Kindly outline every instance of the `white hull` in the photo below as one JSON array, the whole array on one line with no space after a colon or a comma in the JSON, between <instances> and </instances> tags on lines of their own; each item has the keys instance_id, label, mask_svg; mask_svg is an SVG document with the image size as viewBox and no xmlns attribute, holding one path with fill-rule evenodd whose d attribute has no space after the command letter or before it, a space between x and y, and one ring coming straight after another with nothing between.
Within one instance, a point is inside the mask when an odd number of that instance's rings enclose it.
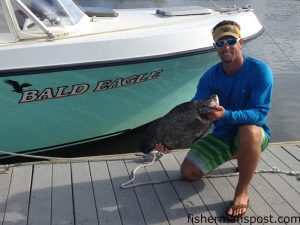
<instances>
[{"instance_id":1,"label":"white hull","mask_svg":"<svg viewBox=\"0 0 300 225\"><path fill-rule=\"evenodd\" d=\"M213 42L210 30L221 20L234 20L240 24L242 38L249 40L259 35L263 29L252 10L248 9L235 9L228 12L220 12L204 9L206 15L164 16L156 14L156 9L139 9L115 10L119 17L99 17L92 19L76 8L70 0L50 0L74 9L76 13L57 13L53 15L31 15L37 8L33 5L22 5L25 0L0 0L0 99L2 103L0 110L1 138L0 150L11 152L35 152L67 148L73 149L75 145L83 149L89 144L109 135L128 129L132 129L154 120L163 115L176 105L190 100L195 92L198 80L202 73L219 60L213 51ZM48 2L48 0L26 0L33 3ZM26 17L21 23L17 13ZM75 14L74 18L65 16Z\"/></svg>"},{"instance_id":2,"label":"white hull","mask_svg":"<svg viewBox=\"0 0 300 225\"><path fill-rule=\"evenodd\" d=\"M0 71L9 70L19 70L48 67L54 67L67 66L79 64L108 63L119 61L133 60L159 57L194 51L202 51L213 48L213 42L211 34L211 30L215 24L223 20L233 20L237 22L241 25L241 36L246 39L256 35L263 29L252 10L239 10L227 13L213 12L209 15L198 15L165 17L155 14L156 9L126 9L116 11L120 16L111 18L97 18L93 23L90 19L85 18L78 24L72 28L66 27L66 31L71 30L65 37L60 33L52 40L46 41L46 37L33 40L29 39L0 46Z\"/></svg>"}]
</instances>

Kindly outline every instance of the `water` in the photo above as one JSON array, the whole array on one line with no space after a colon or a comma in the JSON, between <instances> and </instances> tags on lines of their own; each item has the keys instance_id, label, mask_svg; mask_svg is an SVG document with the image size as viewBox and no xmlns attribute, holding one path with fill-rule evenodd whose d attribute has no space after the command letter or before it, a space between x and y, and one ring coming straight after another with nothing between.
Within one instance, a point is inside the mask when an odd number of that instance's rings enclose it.
<instances>
[{"instance_id":1,"label":"water","mask_svg":"<svg viewBox=\"0 0 300 225\"><path fill-rule=\"evenodd\" d=\"M215 4L223 6L231 6L235 4L236 6L250 5L255 11L259 19L265 28L265 32L259 37L245 46L243 50L244 54L260 59L269 64L273 71L274 77L274 84L272 106L268 119L272 132L271 142L292 141L300 141L300 118L298 115L300 111L300 22L300 0L243 0L239 1L225 0L217 0L213 1L205 0L114 0L76 0L83 5L99 5L114 8L136 8L161 7L189 5L199 5L213 8Z\"/></svg>"}]
</instances>

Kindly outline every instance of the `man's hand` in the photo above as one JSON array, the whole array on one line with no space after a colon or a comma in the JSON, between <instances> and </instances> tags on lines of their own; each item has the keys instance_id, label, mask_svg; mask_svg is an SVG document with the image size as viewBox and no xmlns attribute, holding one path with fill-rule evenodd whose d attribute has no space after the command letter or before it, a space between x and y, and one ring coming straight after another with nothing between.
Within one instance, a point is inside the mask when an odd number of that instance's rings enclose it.
<instances>
[{"instance_id":1,"label":"man's hand","mask_svg":"<svg viewBox=\"0 0 300 225\"><path fill-rule=\"evenodd\" d=\"M218 105L214 105L214 106L209 107L215 111L213 111L211 112L206 115L209 120L213 122L220 119L224 116L225 110L222 106Z\"/></svg>"},{"instance_id":2,"label":"man's hand","mask_svg":"<svg viewBox=\"0 0 300 225\"><path fill-rule=\"evenodd\" d=\"M155 149L159 152L165 153L169 153L171 151L165 147L162 143L159 143L155 145Z\"/></svg>"}]
</instances>

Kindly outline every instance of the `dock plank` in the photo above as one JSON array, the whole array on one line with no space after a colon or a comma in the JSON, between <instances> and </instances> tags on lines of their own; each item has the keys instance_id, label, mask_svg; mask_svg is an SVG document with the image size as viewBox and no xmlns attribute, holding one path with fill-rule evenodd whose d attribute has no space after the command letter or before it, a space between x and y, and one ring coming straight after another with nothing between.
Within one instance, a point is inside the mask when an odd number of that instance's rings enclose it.
<instances>
[{"instance_id":1,"label":"dock plank","mask_svg":"<svg viewBox=\"0 0 300 225\"><path fill-rule=\"evenodd\" d=\"M73 201L72 183L71 176L71 167L70 163L64 163L62 164L53 164L53 170L52 193L52 225L73 225L75 224L74 220Z\"/></svg>"},{"instance_id":2,"label":"dock plank","mask_svg":"<svg viewBox=\"0 0 300 225\"><path fill-rule=\"evenodd\" d=\"M275 147L269 148L269 151L274 155L281 161L289 168L296 171L300 171L300 164L298 160L286 151L282 148L284 147L277 146Z\"/></svg>"},{"instance_id":3,"label":"dock plank","mask_svg":"<svg viewBox=\"0 0 300 225\"><path fill-rule=\"evenodd\" d=\"M208 221L212 217L202 200L195 189L192 183L186 181L182 180L172 181L173 185L183 204L187 212L186 221L188 223L192 223L194 218L202 218L201 224L216 224L215 221ZM180 169L180 165L179 163L173 154L166 155L164 160L162 160L162 164L167 174L170 179L176 179L181 178Z\"/></svg>"},{"instance_id":4,"label":"dock plank","mask_svg":"<svg viewBox=\"0 0 300 225\"><path fill-rule=\"evenodd\" d=\"M37 224L50 225L73 225L78 224L85 225L99 225L103 224L112 225L173 224L234 224L224 220L224 213L232 199L239 177L204 178L193 182L186 182L180 178L180 165L188 151L174 151L145 169L140 169L137 173L135 183L161 180L166 182L158 184L150 184L122 190L121 184L129 180L129 173L140 164L140 159L126 159L121 156L111 161L107 159L69 163L29 164L13 167L8 174L0 174L0 222L5 225L33 225ZM263 224L298 224L300 217L300 189L299 180L294 176L283 174L256 174L253 178L249 187L250 195L250 207L247 213L247 218L271 218L274 219ZM283 171L300 171L300 164L295 152L290 153L300 148L296 145L270 145L262 155L258 169L269 169L274 166ZM229 172L234 172L237 165L236 161L232 160L215 169L212 173L225 175ZM236 224L248 224L246 219L235 223ZM259 224L259 220L251 221L251 224ZM281 221L277 220L281 217Z\"/></svg>"},{"instance_id":5,"label":"dock plank","mask_svg":"<svg viewBox=\"0 0 300 225\"><path fill-rule=\"evenodd\" d=\"M109 173L106 161L100 161L98 162L90 162L91 175L94 189L96 205L97 210L98 214L99 224L116 225L120 225L122 224L117 203Z\"/></svg>"},{"instance_id":6,"label":"dock plank","mask_svg":"<svg viewBox=\"0 0 300 225\"><path fill-rule=\"evenodd\" d=\"M275 211L274 211L260 194L260 193L256 191L255 186L254 187L252 183L250 183L249 190L249 197L250 207L253 212L254 213L256 218L265 218L266 216L275 218L278 216ZM238 182L238 176L234 176L232 177L227 177L228 181L234 186L235 188ZM231 163L233 162L228 162L223 165L226 166L227 166L227 164L235 165ZM271 224L281 224L276 222L278 221L275 221ZM234 170L230 171L230 172L234 172ZM226 171L221 171L224 172Z\"/></svg>"},{"instance_id":7,"label":"dock plank","mask_svg":"<svg viewBox=\"0 0 300 225\"><path fill-rule=\"evenodd\" d=\"M276 174L264 173L260 175L278 192L293 209L297 211L298 212L293 215L300 215L300 205L297 203L300 202L300 195L283 179L283 177L278 174ZM260 165L264 167L268 167L271 168L271 167L267 165L264 161L265 160L261 160ZM267 160L270 159L264 156L262 156Z\"/></svg>"},{"instance_id":8,"label":"dock plank","mask_svg":"<svg viewBox=\"0 0 300 225\"><path fill-rule=\"evenodd\" d=\"M300 147L297 145L293 146L287 145L288 146L283 146L284 149L288 152L299 161L300 161Z\"/></svg>"},{"instance_id":9,"label":"dock plank","mask_svg":"<svg viewBox=\"0 0 300 225\"><path fill-rule=\"evenodd\" d=\"M21 166L13 168L10 189L8 195L7 205L4 217L3 225L12 225L10 224L19 225L26 225L27 221L29 202L30 190L32 174L32 166Z\"/></svg>"},{"instance_id":10,"label":"dock plank","mask_svg":"<svg viewBox=\"0 0 300 225\"><path fill-rule=\"evenodd\" d=\"M122 223L124 224L137 225L141 225L145 224L144 216L143 215L134 190L133 188L127 189L121 189L121 184L129 180L129 175L127 169L123 160L117 160L115 161L109 161L107 162L110 175L112 180L114 192L116 197L119 210L121 217Z\"/></svg>"},{"instance_id":11,"label":"dock plank","mask_svg":"<svg viewBox=\"0 0 300 225\"><path fill-rule=\"evenodd\" d=\"M30 205L28 215L28 224L33 225L39 225L41 224L46 225L50 225L51 221L51 197L52 175L52 167L51 163L46 165L37 165L33 167L32 185L31 190L30 201Z\"/></svg>"},{"instance_id":12,"label":"dock plank","mask_svg":"<svg viewBox=\"0 0 300 225\"><path fill-rule=\"evenodd\" d=\"M174 225L178 225L187 224L187 213L180 199L180 198L176 192L172 183L173 182L168 182L164 183L156 184L153 185L157 194L158 198L159 198L165 213L167 217L170 224ZM168 180L169 177L167 175L163 168L161 163L158 161L152 165L146 168L146 170L148 174L151 181L163 181Z\"/></svg>"},{"instance_id":13,"label":"dock plank","mask_svg":"<svg viewBox=\"0 0 300 225\"><path fill-rule=\"evenodd\" d=\"M12 169L11 169L7 171L7 173L0 174L0 223L2 224L4 218L5 210L7 202L8 193L10 185L11 179Z\"/></svg>"},{"instance_id":14,"label":"dock plank","mask_svg":"<svg viewBox=\"0 0 300 225\"><path fill-rule=\"evenodd\" d=\"M269 150L270 151L266 151L262 154L262 158L266 164L267 164L271 167L275 167L279 169L281 171L285 171L287 172L292 170L294 169L290 168L285 164L278 158ZM299 180L297 180L296 176L292 176L283 174L279 174L280 177L282 177L282 179L290 185L290 187L300 194L300 189ZM284 151L283 148L282 151Z\"/></svg>"},{"instance_id":15,"label":"dock plank","mask_svg":"<svg viewBox=\"0 0 300 225\"><path fill-rule=\"evenodd\" d=\"M153 186L153 185L149 184L151 185L146 185L134 187L139 203L145 219L146 224L159 224L164 225L169 224L167 218ZM133 183L135 184L141 182L149 182L150 180L146 171L144 168L142 168L136 172L136 177ZM126 165L128 169L128 171L133 171L137 166L141 165L142 162L139 160L126 160Z\"/></svg>"},{"instance_id":16,"label":"dock plank","mask_svg":"<svg viewBox=\"0 0 300 225\"><path fill-rule=\"evenodd\" d=\"M295 216L297 213L273 186L264 178L262 174L256 174L253 178L251 182L251 183L254 188L271 207L278 216ZM269 167L261 161L260 162L258 166L258 169L269 169ZM234 160L233 163L236 167L236 163ZM279 175L275 174L272 175L279 177Z\"/></svg>"},{"instance_id":17,"label":"dock plank","mask_svg":"<svg viewBox=\"0 0 300 225\"><path fill-rule=\"evenodd\" d=\"M219 194L213 186L209 179L204 178L204 179L199 180L192 182L191 182L195 189L198 194L203 201L211 216L206 218L211 218L218 223L218 222L222 222L223 225L228 224L238 224L236 223L228 223L224 220L223 219L224 213L227 207L223 200L220 196ZM176 159L181 163L182 163L186 154L187 153L177 153L179 154L175 154Z\"/></svg>"},{"instance_id":18,"label":"dock plank","mask_svg":"<svg viewBox=\"0 0 300 225\"><path fill-rule=\"evenodd\" d=\"M86 161L81 163L71 163L73 186L74 209L75 211L75 224L86 225L98 225L98 218L95 203L95 201L90 172L89 165Z\"/></svg>"},{"instance_id":19,"label":"dock plank","mask_svg":"<svg viewBox=\"0 0 300 225\"><path fill-rule=\"evenodd\" d=\"M218 178L208 178L211 183L220 196L223 200L226 205L226 206L221 217L225 216L225 212L228 208L234 197L235 190L235 186L232 185L227 178L228 177L220 177ZM235 172L235 167L228 163L226 163L215 169L210 173L213 174L220 174L227 173L227 171ZM256 217L253 211L250 206L247 211L247 216L250 217ZM259 224L257 221L252 224ZM242 222L239 223L241 224L247 224Z\"/></svg>"}]
</instances>

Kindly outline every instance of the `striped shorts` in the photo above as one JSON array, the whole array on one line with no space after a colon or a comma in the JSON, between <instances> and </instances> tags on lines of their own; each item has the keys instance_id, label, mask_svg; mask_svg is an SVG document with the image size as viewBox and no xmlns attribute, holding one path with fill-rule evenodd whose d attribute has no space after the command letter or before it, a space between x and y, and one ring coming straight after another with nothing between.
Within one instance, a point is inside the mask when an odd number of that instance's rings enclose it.
<instances>
[{"instance_id":1,"label":"striped shorts","mask_svg":"<svg viewBox=\"0 0 300 225\"><path fill-rule=\"evenodd\" d=\"M186 159L190 160L193 164L197 166L197 167L201 172L206 173L214 169L224 163L230 160L237 150L238 146L238 141L237 137L233 139L218 138L210 134L195 142L192 146L186 157ZM261 145L261 151L265 150L269 142L266 133L262 128L263 138Z\"/></svg>"}]
</instances>

